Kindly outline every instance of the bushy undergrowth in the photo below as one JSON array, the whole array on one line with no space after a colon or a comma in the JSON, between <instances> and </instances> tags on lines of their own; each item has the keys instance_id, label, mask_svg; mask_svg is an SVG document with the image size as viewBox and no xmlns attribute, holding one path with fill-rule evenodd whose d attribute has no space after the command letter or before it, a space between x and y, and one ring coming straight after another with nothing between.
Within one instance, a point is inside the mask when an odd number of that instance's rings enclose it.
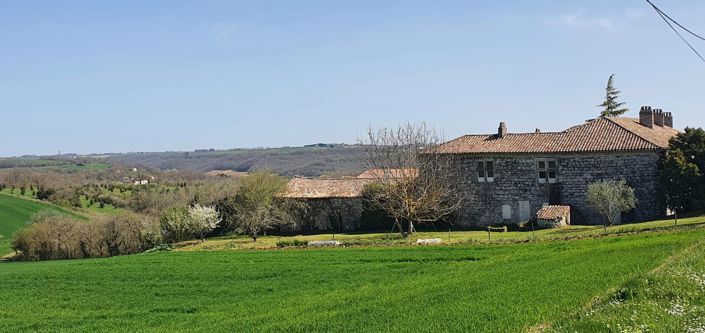
<instances>
[{"instance_id":1,"label":"bushy undergrowth","mask_svg":"<svg viewBox=\"0 0 705 333\"><path fill-rule=\"evenodd\" d=\"M17 253L19 259L32 260L71 259L112 256L137 253L153 247L161 242L161 236L158 223L148 217L131 214L120 215L88 223L51 212L41 212L32 217L32 223L17 233L12 243L12 247Z\"/></svg>"},{"instance_id":2,"label":"bushy undergrowth","mask_svg":"<svg viewBox=\"0 0 705 333\"><path fill-rule=\"evenodd\" d=\"M289 240L279 241L276 243L277 247L300 247L307 246L308 242L309 241L300 240L292 239L294 240Z\"/></svg>"}]
</instances>

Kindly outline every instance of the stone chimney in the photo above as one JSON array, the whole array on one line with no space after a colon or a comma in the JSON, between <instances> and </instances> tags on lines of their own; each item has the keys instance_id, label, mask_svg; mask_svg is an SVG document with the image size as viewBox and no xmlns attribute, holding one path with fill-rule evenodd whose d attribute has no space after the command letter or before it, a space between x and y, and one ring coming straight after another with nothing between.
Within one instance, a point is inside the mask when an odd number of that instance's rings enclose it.
<instances>
[{"instance_id":1,"label":"stone chimney","mask_svg":"<svg viewBox=\"0 0 705 333\"><path fill-rule=\"evenodd\" d=\"M504 138L507 134L507 128L505 122L500 122L500 124L498 130L498 137L500 138Z\"/></svg>"},{"instance_id":2,"label":"stone chimney","mask_svg":"<svg viewBox=\"0 0 705 333\"><path fill-rule=\"evenodd\" d=\"M653 112L654 116L653 117L654 125L656 125L662 127L664 126L664 115L662 110L660 109L654 109Z\"/></svg>"},{"instance_id":3,"label":"stone chimney","mask_svg":"<svg viewBox=\"0 0 705 333\"><path fill-rule=\"evenodd\" d=\"M673 120L671 112L665 112L664 115L664 126L667 127L672 128L673 126Z\"/></svg>"},{"instance_id":4,"label":"stone chimney","mask_svg":"<svg viewBox=\"0 0 705 333\"><path fill-rule=\"evenodd\" d=\"M640 124L650 128L653 128L654 122L654 115L651 107L649 106L642 106L639 113L639 120Z\"/></svg>"}]
</instances>

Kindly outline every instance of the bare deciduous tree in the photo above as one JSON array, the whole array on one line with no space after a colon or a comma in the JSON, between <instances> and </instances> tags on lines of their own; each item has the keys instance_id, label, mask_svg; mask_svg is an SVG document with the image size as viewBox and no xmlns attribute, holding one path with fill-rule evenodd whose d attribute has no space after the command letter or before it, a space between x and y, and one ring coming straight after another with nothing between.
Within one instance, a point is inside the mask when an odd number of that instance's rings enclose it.
<instances>
[{"instance_id":1,"label":"bare deciduous tree","mask_svg":"<svg viewBox=\"0 0 705 333\"><path fill-rule=\"evenodd\" d=\"M286 179L271 172L265 171L256 171L243 178L239 190L232 203L232 216L223 216L234 223L233 228L240 233L248 234L256 242L261 233L280 225L291 222L294 218L291 213L295 202L280 196L287 183Z\"/></svg>"},{"instance_id":2,"label":"bare deciduous tree","mask_svg":"<svg viewBox=\"0 0 705 333\"><path fill-rule=\"evenodd\" d=\"M453 186L457 178L459 170L458 164L453 163L453 155L434 153L434 148L443 141L435 131L423 124L407 124L394 129L388 128L368 129L367 138L358 140L364 150L362 165L369 170L368 174L373 181L369 188L373 194L366 196L373 203L387 212L394 220L402 235L413 234L416 225L434 222L448 217L455 213L465 202L464 193ZM409 223L407 229L403 229L403 222Z\"/></svg>"}]
</instances>

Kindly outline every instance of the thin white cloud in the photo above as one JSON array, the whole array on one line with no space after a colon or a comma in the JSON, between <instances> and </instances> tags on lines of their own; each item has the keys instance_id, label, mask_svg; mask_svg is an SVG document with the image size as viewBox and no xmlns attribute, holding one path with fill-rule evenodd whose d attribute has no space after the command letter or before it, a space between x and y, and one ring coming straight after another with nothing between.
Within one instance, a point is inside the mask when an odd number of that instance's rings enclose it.
<instances>
[{"instance_id":1,"label":"thin white cloud","mask_svg":"<svg viewBox=\"0 0 705 333\"><path fill-rule=\"evenodd\" d=\"M567 26L608 29L614 25L610 19L603 17L592 17L585 15L585 10L581 10L575 13L567 13L558 15L554 17L549 18L548 21L549 23Z\"/></svg>"}]
</instances>

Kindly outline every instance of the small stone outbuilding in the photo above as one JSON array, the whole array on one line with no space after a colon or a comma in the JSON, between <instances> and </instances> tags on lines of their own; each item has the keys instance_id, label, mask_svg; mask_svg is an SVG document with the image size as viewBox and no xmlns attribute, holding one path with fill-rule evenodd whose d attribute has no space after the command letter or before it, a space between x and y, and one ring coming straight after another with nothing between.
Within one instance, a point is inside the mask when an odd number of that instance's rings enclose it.
<instances>
[{"instance_id":1,"label":"small stone outbuilding","mask_svg":"<svg viewBox=\"0 0 705 333\"><path fill-rule=\"evenodd\" d=\"M321 179L296 177L290 180L283 197L302 201L305 205L300 225L295 227L296 231L353 231L359 229L363 208L362 198L365 185L371 183L370 179L345 178L339 179Z\"/></svg>"},{"instance_id":2,"label":"small stone outbuilding","mask_svg":"<svg viewBox=\"0 0 705 333\"><path fill-rule=\"evenodd\" d=\"M282 197L299 200L304 203L303 215L293 231L313 232L318 231L331 231L344 232L362 230L379 230L386 227L387 222L391 223L386 215L378 209L367 207L364 201L364 194L365 186L383 179L387 180L400 178L417 177L418 171L414 169L369 169L356 177L334 178L311 178L295 177L288 182L286 190Z\"/></svg>"},{"instance_id":3,"label":"small stone outbuilding","mask_svg":"<svg viewBox=\"0 0 705 333\"><path fill-rule=\"evenodd\" d=\"M539 228L553 228L562 227L570 225L570 206L560 205L548 205L541 208L536 214L536 223Z\"/></svg>"}]
</instances>

